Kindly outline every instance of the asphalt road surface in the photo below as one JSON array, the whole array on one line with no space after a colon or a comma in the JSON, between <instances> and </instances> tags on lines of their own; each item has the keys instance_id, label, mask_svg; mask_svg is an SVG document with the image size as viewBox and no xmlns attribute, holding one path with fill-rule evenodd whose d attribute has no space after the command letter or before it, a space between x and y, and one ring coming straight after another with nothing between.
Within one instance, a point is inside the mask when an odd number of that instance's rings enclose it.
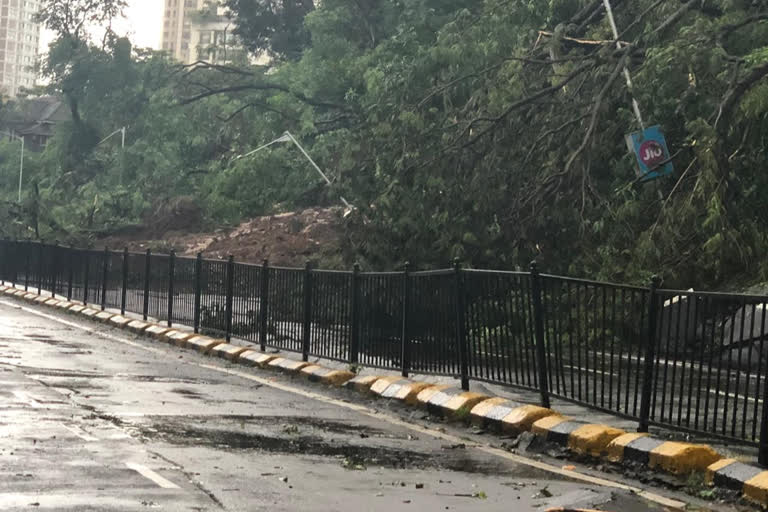
<instances>
[{"instance_id":1,"label":"asphalt road surface","mask_svg":"<svg viewBox=\"0 0 768 512\"><path fill-rule=\"evenodd\" d=\"M271 372L243 368L67 316L55 316L51 310L0 299L0 503L0 510L46 510L293 511L494 510L541 511L561 505L624 512L670 509L626 489L623 483L590 479L588 468L577 467L574 473L562 471L563 460L530 460L490 448L502 440L474 434L464 427L429 423L423 412L365 399L344 390L326 389ZM675 500L692 501L689 497L666 490L647 490ZM730 510L720 503L713 509Z\"/></svg>"}]
</instances>

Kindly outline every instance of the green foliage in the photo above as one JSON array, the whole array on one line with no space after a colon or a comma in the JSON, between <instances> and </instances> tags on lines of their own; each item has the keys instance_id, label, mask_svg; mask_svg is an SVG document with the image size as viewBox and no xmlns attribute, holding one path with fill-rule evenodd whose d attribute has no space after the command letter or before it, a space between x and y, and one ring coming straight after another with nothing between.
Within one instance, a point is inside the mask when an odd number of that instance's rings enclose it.
<instances>
[{"instance_id":1,"label":"green foliage","mask_svg":"<svg viewBox=\"0 0 768 512\"><path fill-rule=\"evenodd\" d=\"M497 0L353 0L295 1L227 0L226 5L236 15L238 36L255 55L271 54L271 66L178 66L162 54L135 50L127 40L107 37L97 45L71 29L59 28L45 67L51 91L64 95L73 113L72 125L61 127L45 152L30 157L30 179L39 184L41 231L74 233L140 221L157 203L179 195L194 197L216 223L347 197L358 210L347 218L352 255L370 267L389 268L406 258L422 266L444 266L455 256L474 266L515 269L536 258L545 270L643 284L654 273L664 274L667 286L718 286L726 282L768 279L768 265L762 256L768 248L768 175L763 171L768 154L768 16L753 2L726 0L681 3L646 0L617 3L615 12L623 46L617 50L601 2L583 0L540 2ZM621 69L629 67L646 125L661 124L674 154L675 175L647 184L637 183L634 158L627 153L623 135L639 129ZM334 182L326 188L295 148L280 145L242 160L233 159L287 131L296 135ZM0 181L7 201L12 192L14 144L0 145ZM129 126L126 149L120 152L114 139L97 146L99 140L121 126Z\"/></svg>"}]
</instances>

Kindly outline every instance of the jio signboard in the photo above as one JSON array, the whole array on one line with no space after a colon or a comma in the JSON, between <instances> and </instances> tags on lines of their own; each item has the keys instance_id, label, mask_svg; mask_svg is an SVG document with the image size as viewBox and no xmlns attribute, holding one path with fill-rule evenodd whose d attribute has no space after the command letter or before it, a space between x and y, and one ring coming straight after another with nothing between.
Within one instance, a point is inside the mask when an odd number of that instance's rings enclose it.
<instances>
[{"instance_id":1,"label":"jio signboard","mask_svg":"<svg viewBox=\"0 0 768 512\"><path fill-rule=\"evenodd\" d=\"M670 157L666 141L659 125L648 128L641 132L635 132L627 135L627 144L630 150L635 154L640 171L641 181L647 181L671 174L674 170L672 162L666 162Z\"/></svg>"}]
</instances>

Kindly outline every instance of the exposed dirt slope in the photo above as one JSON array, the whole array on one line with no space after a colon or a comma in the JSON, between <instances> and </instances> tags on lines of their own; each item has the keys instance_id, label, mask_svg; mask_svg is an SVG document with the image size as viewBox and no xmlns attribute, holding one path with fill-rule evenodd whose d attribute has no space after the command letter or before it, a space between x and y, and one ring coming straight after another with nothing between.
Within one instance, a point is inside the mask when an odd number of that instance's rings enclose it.
<instances>
[{"instance_id":1,"label":"exposed dirt slope","mask_svg":"<svg viewBox=\"0 0 768 512\"><path fill-rule=\"evenodd\" d=\"M147 225L144 229L131 233L110 236L97 242L97 246L106 245L114 249L126 246L133 251L143 251L150 247L153 251L168 252L172 247L180 255L195 255L198 251L211 258L225 258L232 253L237 261L259 263L266 257L272 265L301 267L309 259L323 262L323 267L332 267L341 263L340 249L343 236L341 219L342 211L337 208L311 208L302 211L255 218L247 221L234 228L221 229L205 233L192 233L185 231L156 229L160 222Z\"/></svg>"}]
</instances>

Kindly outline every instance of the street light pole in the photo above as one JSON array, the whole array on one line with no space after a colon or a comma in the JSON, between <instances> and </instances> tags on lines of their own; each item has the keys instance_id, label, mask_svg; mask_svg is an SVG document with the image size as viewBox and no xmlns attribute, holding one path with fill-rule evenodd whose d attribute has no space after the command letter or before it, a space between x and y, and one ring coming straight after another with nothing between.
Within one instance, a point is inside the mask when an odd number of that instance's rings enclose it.
<instances>
[{"instance_id":1,"label":"street light pole","mask_svg":"<svg viewBox=\"0 0 768 512\"><path fill-rule=\"evenodd\" d=\"M328 185L333 185L331 181L310 156L306 151L289 131L286 131L282 136L243 155L235 157L234 160L238 160L249 156L280 142L292 142L302 153ZM354 208L343 196L339 196L342 202L347 208Z\"/></svg>"}]
</instances>

